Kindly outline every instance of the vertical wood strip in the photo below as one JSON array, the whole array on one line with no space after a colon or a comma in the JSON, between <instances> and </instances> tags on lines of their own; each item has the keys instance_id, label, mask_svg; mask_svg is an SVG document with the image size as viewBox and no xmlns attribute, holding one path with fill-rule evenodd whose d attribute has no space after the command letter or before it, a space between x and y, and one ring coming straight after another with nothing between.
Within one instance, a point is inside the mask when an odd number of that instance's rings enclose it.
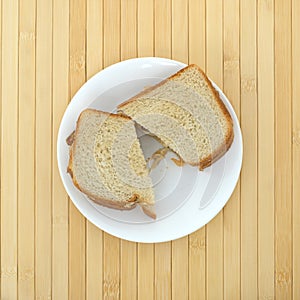
<instances>
[{"instance_id":1,"label":"vertical wood strip","mask_svg":"<svg viewBox=\"0 0 300 300\"><path fill-rule=\"evenodd\" d=\"M18 195L17 191L18 183L17 178L18 174L17 167L18 143L18 23L18 16L19 14L18 1L14 0L2 0L2 74L1 78L2 93L1 97L2 101L2 113L1 152L1 157L7 159L2 159L1 164L1 295L2 299L17 299L17 293L18 289L17 284L17 199Z\"/></svg>"},{"instance_id":2,"label":"vertical wood strip","mask_svg":"<svg viewBox=\"0 0 300 300\"><path fill-rule=\"evenodd\" d=\"M171 0L154 0L154 55L160 57L171 58L171 53L172 49L171 44ZM155 300L166 300L171 299L172 295L171 284L171 242L167 242L163 243L155 244L154 249L155 253L154 264L155 295ZM164 28L164 30L160 29Z\"/></svg>"},{"instance_id":3,"label":"vertical wood strip","mask_svg":"<svg viewBox=\"0 0 300 300\"><path fill-rule=\"evenodd\" d=\"M163 243L155 244L155 267L154 265L155 271L155 299L159 300L172 299L171 282L171 242L165 242Z\"/></svg>"},{"instance_id":4,"label":"vertical wood strip","mask_svg":"<svg viewBox=\"0 0 300 300\"><path fill-rule=\"evenodd\" d=\"M125 60L137 56L137 0L128 0L126 1L121 1L121 34L121 60Z\"/></svg>"},{"instance_id":5,"label":"vertical wood strip","mask_svg":"<svg viewBox=\"0 0 300 300\"><path fill-rule=\"evenodd\" d=\"M121 271L120 275L121 279L120 295L121 295L120 299L133 299L133 300L137 298L137 291L141 289L140 286L140 282L138 278L137 265L137 244L129 241L121 240ZM142 276L148 271L143 269ZM145 261L147 261L149 257L144 257ZM146 299L145 297L140 299ZM151 293L151 290L148 292Z\"/></svg>"},{"instance_id":6,"label":"vertical wood strip","mask_svg":"<svg viewBox=\"0 0 300 300\"><path fill-rule=\"evenodd\" d=\"M172 299L188 299L188 271L188 237L184 237L174 241L172 241Z\"/></svg>"},{"instance_id":7,"label":"vertical wood strip","mask_svg":"<svg viewBox=\"0 0 300 300\"><path fill-rule=\"evenodd\" d=\"M155 37L154 41L155 47L155 56L170 58L171 56L171 45L172 41L171 37L172 35L171 30L171 16L172 18L171 10L171 6L172 0L154 0L155 18L154 23Z\"/></svg>"},{"instance_id":8,"label":"vertical wood strip","mask_svg":"<svg viewBox=\"0 0 300 300\"><path fill-rule=\"evenodd\" d=\"M36 112L35 116L36 120L35 155L35 194L36 198L35 209L35 234L36 238L35 261L35 272L36 276L35 285L35 293L37 299L49 299L52 295L51 290L52 286L51 277L51 265L52 247L51 226L52 222L51 205L51 176L52 154L53 143L52 136L52 0L45 3L37 0L36 37Z\"/></svg>"},{"instance_id":9,"label":"vertical wood strip","mask_svg":"<svg viewBox=\"0 0 300 300\"><path fill-rule=\"evenodd\" d=\"M102 270L103 266L102 262L103 260L103 251L102 247L103 241L103 232L93 224L87 221L86 224L86 299L90 300L95 299L102 299L102 290L103 274ZM87 79L89 78L98 72L103 68L103 1L91 0L87 2L87 36L86 61Z\"/></svg>"},{"instance_id":10,"label":"vertical wood strip","mask_svg":"<svg viewBox=\"0 0 300 300\"><path fill-rule=\"evenodd\" d=\"M103 250L102 246L103 238L103 232L93 224L87 221L87 235L86 262L87 266L86 275L86 299L102 299L102 294L103 270L102 272L103 264L102 262L103 258Z\"/></svg>"},{"instance_id":11,"label":"vertical wood strip","mask_svg":"<svg viewBox=\"0 0 300 300\"><path fill-rule=\"evenodd\" d=\"M111 234L104 233L103 238L103 278L103 299L119 299L120 295L120 240L117 238L110 235ZM104 50L103 54L104 58L104 68L120 60L120 25L121 27L120 18L120 0L111 1L109 0L104 0Z\"/></svg>"},{"instance_id":12,"label":"vertical wood strip","mask_svg":"<svg viewBox=\"0 0 300 300\"><path fill-rule=\"evenodd\" d=\"M206 3L206 67L208 76L221 88L223 87L223 29L222 31L223 23L223 1L215 0L207 0Z\"/></svg>"},{"instance_id":13,"label":"vertical wood strip","mask_svg":"<svg viewBox=\"0 0 300 300\"><path fill-rule=\"evenodd\" d=\"M98 72L103 68L103 0L87 0L87 15L86 19L87 25L86 39L87 49L86 57L87 61L86 60L87 79L94 75Z\"/></svg>"},{"instance_id":14,"label":"vertical wood strip","mask_svg":"<svg viewBox=\"0 0 300 300\"><path fill-rule=\"evenodd\" d=\"M177 240L172 241L172 299L188 299L189 284L188 283L189 276L188 267L189 258L188 243L188 236L187 236ZM172 59L188 63L189 54L188 53L189 40L188 33L188 0L180 1L173 0L172 3Z\"/></svg>"},{"instance_id":15,"label":"vertical wood strip","mask_svg":"<svg viewBox=\"0 0 300 300\"><path fill-rule=\"evenodd\" d=\"M35 241L34 230L35 198L34 187L35 177L34 179L35 157L35 40L36 36L35 27L35 1L31 0L19 1L20 16L19 14L19 112L18 116L19 124L18 147L18 293L19 297L31 299L35 298L34 278L35 274L34 257Z\"/></svg>"},{"instance_id":16,"label":"vertical wood strip","mask_svg":"<svg viewBox=\"0 0 300 300\"><path fill-rule=\"evenodd\" d=\"M189 299L193 299L197 300L206 298L206 226L189 235ZM189 3L189 63L194 63L200 66L205 72L206 68L206 6L204 0L199 1L197 0L190 0Z\"/></svg>"},{"instance_id":17,"label":"vertical wood strip","mask_svg":"<svg viewBox=\"0 0 300 300\"><path fill-rule=\"evenodd\" d=\"M274 190L275 186L274 179L274 1L265 1L259 0L257 16L258 22L257 56L258 80L258 155L258 295L260 299L274 299Z\"/></svg>"},{"instance_id":18,"label":"vertical wood strip","mask_svg":"<svg viewBox=\"0 0 300 300\"><path fill-rule=\"evenodd\" d=\"M120 42L121 38L120 33L121 35L120 4L120 0L116 0L112 1L108 0L104 0L104 53L103 51L104 59L104 68L110 65L120 61Z\"/></svg>"},{"instance_id":19,"label":"vertical wood strip","mask_svg":"<svg viewBox=\"0 0 300 300\"><path fill-rule=\"evenodd\" d=\"M224 209L224 299L240 299L240 184L238 183L230 199ZM240 111L240 84L239 39L239 1L235 0L231 0L229 1L224 1L223 12L223 16L224 20L223 24L224 36L223 34L224 68L224 91L233 106L239 119Z\"/></svg>"},{"instance_id":20,"label":"vertical wood strip","mask_svg":"<svg viewBox=\"0 0 300 300\"><path fill-rule=\"evenodd\" d=\"M76 208L70 200L69 203L69 299L84 299L86 295L85 278L86 259L85 238L86 221L82 214ZM86 48L86 0L75 0L70 2L70 58L70 86L71 98L73 96L86 80L86 70L85 66L86 54L85 48Z\"/></svg>"},{"instance_id":21,"label":"vertical wood strip","mask_svg":"<svg viewBox=\"0 0 300 300\"><path fill-rule=\"evenodd\" d=\"M188 63L189 39L188 32L189 34L188 27L189 22L188 19L188 0L182 0L180 1L172 0L172 59L184 62L184 63Z\"/></svg>"},{"instance_id":22,"label":"vertical wood strip","mask_svg":"<svg viewBox=\"0 0 300 300\"><path fill-rule=\"evenodd\" d=\"M223 221L223 210L206 226L206 295L207 299L223 299ZM223 87L223 43L222 24L223 20L222 9L223 1L211 0L206 2L206 70L209 77L221 88Z\"/></svg>"},{"instance_id":23,"label":"vertical wood strip","mask_svg":"<svg viewBox=\"0 0 300 300\"><path fill-rule=\"evenodd\" d=\"M53 85L52 89L53 93L52 108L52 130L53 134L52 153L52 240L53 244L52 253L52 298L56 300L64 299L68 299L68 252L69 247L68 240L68 198L64 188L57 168L56 151L56 147L57 135L60 122L67 105L69 97L69 6L69 0L53 0L53 60L52 79Z\"/></svg>"},{"instance_id":24,"label":"vertical wood strip","mask_svg":"<svg viewBox=\"0 0 300 300\"><path fill-rule=\"evenodd\" d=\"M188 18L189 26L188 24L189 32L188 34L189 38L189 64L194 63L200 66L204 70L206 70L206 5L205 0L189 0L189 5Z\"/></svg>"},{"instance_id":25,"label":"vertical wood strip","mask_svg":"<svg viewBox=\"0 0 300 300\"><path fill-rule=\"evenodd\" d=\"M257 46L256 41L256 0L250 1L241 0L240 19L240 36L241 38L240 45L241 89L241 127L243 134L244 147L243 160L243 168L241 174L241 280L241 299L257 299L257 203L257 88L257 67L256 50Z\"/></svg>"},{"instance_id":26,"label":"vertical wood strip","mask_svg":"<svg viewBox=\"0 0 300 300\"><path fill-rule=\"evenodd\" d=\"M145 244L139 243L138 246L138 299L143 299L148 300L154 299L154 288L153 290L154 284L154 255L153 251L154 249L153 244Z\"/></svg>"},{"instance_id":27,"label":"vertical wood strip","mask_svg":"<svg viewBox=\"0 0 300 300\"><path fill-rule=\"evenodd\" d=\"M120 285L120 299L137 299L137 290L140 290L140 282L138 276L140 274L137 270L137 244L125 240L121 240L121 245L120 252L121 256L120 267L121 267L120 276L121 280ZM121 37L121 60L125 60L137 56L137 0L129 0L127 1L121 1ZM142 276L148 271L146 270L142 270ZM145 260L149 259L146 255ZM147 292L151 294L151 290ZM142 299L147 299L143 297Z\"/></svg>"},{"instance_id":28,"label":"vertical wood strip","mask_svg":"<svg viewBox=\"0 0 300 300\"><path fill-rule=\"evenodd\" d=\"M2 282L1 284L2 279L1 256L1 232L2 234L1 225L1 208L2 196L1 192L2 188L2 182L1 178L2 168L2 45L3 47L2 40L2 2L1 0L0 11L0 74L1 78L0 81L0 96L1 94L0 101L0 133L1 131L0 140L0 300L1 298L1 290Z\"/></svg>"},{"instance_id":29,"label":"vertical wood strip","mask_svg":"<svg viewBox=\"0 0 300 300\"><path fill-rule=\"evenodd\" d=\"M292 180L291 174L292 166L292 159L291 154L292 150L291 141L291 99L292 95L291 82L291 1L275 1L275 11L274 15L275 21L275 113L275 170L276 174L275 181L275 272L276 276L275 287L276 298L281 299L292 299L292 195L292 188L291 184Z\"/></svg>"},{"instance_id":30,"label":"vertical wood strip","mask_svg":"<svg viewBox=\"0 0 300 300\"><path fill-rule=\"evenodd\" d=\"M293 211L293 218L292 216L293 224L293 295L293 300L300 299L300 259L299 255L300 251L300 200L300 187L299 183L300 173L300 106L299 102L300 94L300 88L299 84L300 72L299 58L300 54L300 37L299 33L300 23L300 1L293 0L292 5L292 81L292 89L293 133L293 167L292 165L293 173L293 180L292 184L293 188L293 205L292 203Z\"/></svg>"},{"instance_id":31,"label":"vertical wood strip","mask_svg":"<svg viewBox=\"0 0 300 300\"><path fill-rule=\"evenodd\" d=\"M206 297L206 254L206 234L205 227L204 227L189 236L189 298L197 300L198 299L205 299Z\"/></svg>"},{"instance_id":32,"label":"vertical wood strip","mask_svg":"<svg viewBox=\"0 0 300 300\"><path fill-rule=\"evenodd\" d=\"M155 264L154 257L154 244L142 244L138 243L137 262L138 278L137 295L137 299L154 299L155 296L154 285L155 280L154 275ZM149 56L153 56L153 46L154 36L154 13L153 0L148 1L144 1L138 0L137 3L137 56L143 57Z\"/></svg>"},{"instance_id":33,"label":"vertical wood strip","mask_svg":"<svg viewBox=\"0 0 300 300\"><path fill-rule=\"evenodd\" d=\"M137 17L138 21L137 32L137 42L138 46L137 53L139 57L152 57L154 49L154 0L150 0L146 1L142 0L137 0Z\"/></svg>"},{"instance_id":34,"label":"vertical wood strip","mask_svg":"<svg viewBox=\"0 0 300 300\"><path fill-rule=\"evenodd\" d=\"M120 257L120 250L119 239L108 234L104 232L103 260L104 258L103 267L103 299L119 299L120 295L120 272L119 267Z\"/></svg>"}]
</instances>

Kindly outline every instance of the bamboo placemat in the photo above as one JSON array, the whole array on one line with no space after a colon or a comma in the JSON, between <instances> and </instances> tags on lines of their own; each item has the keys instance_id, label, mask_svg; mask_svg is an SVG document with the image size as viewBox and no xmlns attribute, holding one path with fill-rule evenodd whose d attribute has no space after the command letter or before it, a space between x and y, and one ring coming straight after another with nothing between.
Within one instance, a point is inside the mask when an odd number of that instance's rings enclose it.
<instances>
[{"instance_id":1,"label":"bamboo placemat","mask_svg":"<svg viewBox=\"0 0 300 300\"><path fill-rule=\"evenodd\" d=\"M1 0L1 60L1 162L1 299L163 299L300 299L300 60L300 0L61 0ZM159 56L199 65L226 93L239 117L244 139L244 158L240 180L228 204L207 226L188 236L175 241L159 244L141 244L124 241L103 232L87 221L77 210L67 196L58 173L56 157L56 139L61 118L68 103L80 86L94 74L107 66L124 59L143 56Z\"/></svg>"}]
</instances>

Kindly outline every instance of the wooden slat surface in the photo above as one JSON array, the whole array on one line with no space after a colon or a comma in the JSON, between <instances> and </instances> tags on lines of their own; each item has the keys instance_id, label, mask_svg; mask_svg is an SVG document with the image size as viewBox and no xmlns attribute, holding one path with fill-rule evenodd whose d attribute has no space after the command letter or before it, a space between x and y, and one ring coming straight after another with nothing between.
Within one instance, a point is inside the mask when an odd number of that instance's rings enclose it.
<instances>
[{"instance_id":1,"label":"wooden slat surface","mask_svg":"<svg viewBox=\"0 0 300 300\"><path fill-rule=\"evenodd\" d=\"M292 171L293 169L292 178L292 194L293 198L292 207L292 214L293 226L292 230L293 234L292 238L293 246L292 252L293 256L292 266L293 274L292 273L293 282L292 289L293 299L297 299L300 298L300 289L298 288L300 285L300 257L298 254L300 251L300 218L296 217L300 215L300 186L296 179L300 177L300 105L299 101L300 93L300 85L298 84L300 76L300 63L297 64L297 57L300 53L300 36L299 34L300 20L297 16L300 12L300 2L293 0L292 3L292 72L292 126L293 133L292 154Z\"/></svg>"},{"instance_id":2,"label":"wooden slat surface","mask_svg":"<svg viewBox=\"0 0 300 300\"><path fill-rule=\"evenodd\" d=\"M274 123L274 63L274 1L258 1L257 14L257 68L258 76L257 83L258 105L258 157L257 161L258 165L258 195L257 199L258 205L258 275L257 279L258 285L258 296L262 299L274 299L275 295L274 282L274 270L275 266L274 255L274 236L275 238L274 225L275 214L274 207L274 184L275 176L274 153L275 144ZM268 85L268 89L264 88Z\"/></svg>"},{"instance_id":3,"label":"wooden slat surface","mask_svg":"<svg viewBox=\"0 0 300 300\"><path fill-rule=\"evenodd\" d=\"M53 43L52 36L52 3L50 0L45 6L42 1L38 1L36 9L36 79L35 86L36 90L35 127L35 160L36 166L41 166L35 169L35 294L37 299L47 298L51 297L52 281L52 265L51 267L52 255L52 201L51 197L52 193L51 186L52 182L51 178L52 158L52 78L52 47ZM49 148L49 141L51 146Z\"/></svg>"},{"instance_id":4,"label":"wooden slat surface","mask_svg":"<svg viewBox=\"0 0 300 300\"><path fill-rule=\"evenodd\" d=\"M1 52L0 66L1 152L1 204L0 208L1 256L0 299L202 299L300 299L300 293L300 122L300 63L300 25L299 21L300 5L298 0L95 0L1 0ZM188 236L175 241L158 244L141 244L124 241L103 232L88 221L79 213L66 194L57 170L56 151L57 133L62 116L71 98L85 81L105 67L124 59L145 56L167 57L187 63L196 63L225 91L236 111L243 132L244 150L243 166L239 182L227 205L209 224Z\"/></svg>"},{"instance_id":5,"label":"wooden slat surface","mask_svg":"<svg viewBox=\"0 0 300 300\"><path fill-rule=\"evenodd\" d=\"M59 124L69 99L69 0L53 0L53 43L52 88L52 179L52 294L52 299L68 299L69 291L68 287L69 277L68 268L69 270L69 238L68 234L69 230L69 208L69 201L60 179L57 166L56 155L56 143Z\"/></svg>"},{"instance_id":6,"label":"wooden slat surface","mask_svg":"<svg viewBox=\"0 0 300 300\"><path fill-rule=\"evenodd\" d=\"M256 30L258 25L250 20L256 19L257 8L256 1L246 1L240 1L240 30L241 34L240 53L241 93L241 110L240 114L241 118L241 126L243 133L244 143L248 145L244 150L244 167L241 176L241 250L241 293L244 299L258 299L257 272L257 212L257 201L251 201L257 198L257 102L257 52L256 54L257 41Z\"/></svg>"},{"instance_id":7,"label":"wooden slat surface","mask_svg":"<svg viewBox=\"0 0 300 300\"><path fill-rule=\"evenodd\" d=\"M292 123L291 107L292 105L292 87L291 83L292 75L291 52L291 1L275 1L274 20L275 18L275 47L274 51L275 57L275 75L274 79L275 87L275 166L276 173L275 178L275 292L277 297L283 299L290 299L292 296L292 203L292 139L291 135Z\"/></svg>"},{"instance_id":8,"label":"wooden slat surface","mask_svg":"<svg viewBox=\"0 0 300 300\"><path fill-rule=\"evenodd\" d=\"M18 252L18 295L30 299L34 298L35 292L34 281L35 231L34 221L35 219L35 193L34 188L35 176L34 172L35 168L35 38L36 34L35 27L35 1L29 0L20 2L19 8L20 13L19 20L19 91L18 128L18 209L18 248L23 250Z\"/></svg>"}]
</instances>

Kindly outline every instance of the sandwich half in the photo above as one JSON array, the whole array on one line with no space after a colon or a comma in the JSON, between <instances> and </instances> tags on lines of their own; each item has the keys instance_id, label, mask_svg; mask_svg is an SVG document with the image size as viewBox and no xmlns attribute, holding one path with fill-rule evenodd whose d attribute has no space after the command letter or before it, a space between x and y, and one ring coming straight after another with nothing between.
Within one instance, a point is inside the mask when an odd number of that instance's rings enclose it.
<instances>
[{"instance_id":1,"label":"sandwich half","mask_svg":"<svg viewBox=\"0 0 300 300\"><path fill-rule=\"evenodd\" d=\"M161 143L179 155L183 162L197 167L201 170L209 166L218 159L225 154L231 145L234 137L233 124L230 114L220 98L219 94L214 88L204 72L197 65L189 65L170 77L156 85L145 90L118 106L118 112L129 117L159 139Z\"/></svg>"},{"instance_id":2,"label":"sandwich half","mask_svg":"<svg viewBox=\"0 0 300 300\"><path fill-rule=\"evenodd\" d=\"M108 113L91 109L87 109L82 112L78 119L75 132L69 140L70 148L70 154L68 170L76 187L85 194L92 200L99 204L112 208L123 210L128 210L140 205L144 212L152 218L156 218L154 207L154 195L152 187L152 183L140 145L135 130L134 122L128 117Z\"/></svg>"}]
</instances>

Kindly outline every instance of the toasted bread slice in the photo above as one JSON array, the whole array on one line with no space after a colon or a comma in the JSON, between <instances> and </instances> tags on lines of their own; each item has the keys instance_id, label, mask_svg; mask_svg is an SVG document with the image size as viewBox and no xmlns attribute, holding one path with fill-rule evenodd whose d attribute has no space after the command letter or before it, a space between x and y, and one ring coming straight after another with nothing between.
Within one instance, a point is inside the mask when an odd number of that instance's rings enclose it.
<instances>
[{"instance_id":1,"label":"toasted bread slice","mask_svg":"<svg viewBox=\"0 0 300 300\"><path fill-rule=\"evenodd\" d=\"M138 140L136 134L134 123L130 118L119 115L112 114L90 109L82 111L78 119L76 129L72 139L68 139L70 144L70 156L68 170L76 187L91 199L99 204L112 208L124 210L132 209L138 204L142 207L143 211L152 218L156 218L154 207L154 194L152 188L152 184L143 154Z\"/></svg>"},{"instance_id":2,"label":"toasted bread slice","mask_svg":"<svg viewBox=\"0 0 300 300\"><path fill-rule=\"evenodd\" d=\"M233 123L229 113L210 81L202 70L197 65L189 65L170 77L156 85L145 90L118 106L118 111L124 115L131 117L134 121L153 134L161 141L163 145L168 147L179 155L184 162L193 165L203 169L209 166L226 152L232 143L234 135L233 130Z\"/></svg>"}]
</instances>

